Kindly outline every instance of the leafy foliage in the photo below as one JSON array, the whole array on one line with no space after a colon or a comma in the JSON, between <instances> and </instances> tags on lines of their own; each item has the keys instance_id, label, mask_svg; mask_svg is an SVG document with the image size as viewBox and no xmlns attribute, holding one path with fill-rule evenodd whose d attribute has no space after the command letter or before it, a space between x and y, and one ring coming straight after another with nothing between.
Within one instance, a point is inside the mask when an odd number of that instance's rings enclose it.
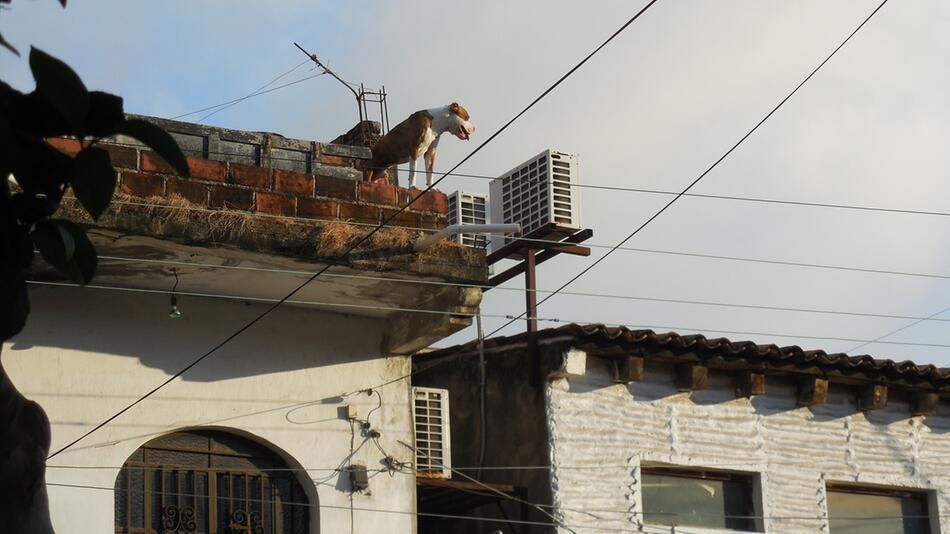
<instances>
[{"instance_id":1,"label":"leafy foliage","mask_svg":"<svg viewBox=\"0 0 950 534\"><path fill-rule=\"evenodd\" d=\"M181 175L188 176L187 161L172 137L157 126L142 120L125 118L122 98L108 93L87 90L79 76L64 62L34 47L29 55L29 64L37 86L33 92L25 94L0 81L0 340L5 340L22 329L29 311L25 274L34 261L34 250L38 250L45 261L71 280L84 285L94 277L97 264L96 252L82 227L70 221L50 218L56 211L65 192L70 188L80 204L95 221L109 206L117 181L109 153L95 146L99 139L119 135L135 138L151 148L163 158ZM46 139L71 135L82 143L82 148L74 158L51 146ZM15 51L0 35L0 45ZM12 187L8 177L12 175L17 184Z\"/></svg>"}]
</instances>

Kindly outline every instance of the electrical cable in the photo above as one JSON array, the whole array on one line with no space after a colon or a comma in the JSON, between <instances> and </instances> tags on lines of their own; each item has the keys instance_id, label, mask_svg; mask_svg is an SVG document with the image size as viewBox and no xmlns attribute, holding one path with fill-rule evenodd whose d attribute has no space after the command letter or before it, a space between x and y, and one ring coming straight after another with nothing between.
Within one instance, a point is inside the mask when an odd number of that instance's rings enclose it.
<instances>
[{"instance_id":1,"label":"electrical cable","mask_svg":"<svg viewBox=\"0 0 950 534\"><path fill-rule=\"evenodd\" d=\"M552 317L531 317L497 314L482 314L483 317L525 321L533 319L541 322L585 324L600 324L637 329L661 329L763 336L834 341L875 343L888 345L950 348L950 344L945 344L872 340L831 336L823 336L752 331L730 330L714 328L644 324L612 323ZM437 310L357 304L309 301L286 300L282 302L291 304L364 309L379 311L388 311L474 318L479 314L475 312L468 312ZM32 285L68 287L80 289L93 289L158 294L169 294L167 290L96 285L90 284L83 286L74 283L28 280L27 283ZM178 291L177 295L211 298L266 302L280 302L280 299L201 293L184 292Z\"/></svg>"},{"instance_id":2,"label":"electrical cable","mask_svg":"<svg viewBox=\"0 0 950 534\"><path fill-rule=\"evenodd\" d=\"M439 518L469 520L528 525L547 526L560 526L564 528L591 528L583 525L564 525L556 523L548 523L518 520L503 520L486 517L443 514L426 512L416 512L367 508L353 508L358 511ZM351 507L337 505L319 504L245 497L244 501L265 504L271 504L278 503L282 505L300 507L334 509L348 511ZM749 515L734 515L730 514L723 517L730 518L750 518L776 521L781 520L822 520L827 521L829 517L817 516L781 516ZM909 515L891 516L856 517L852 516L836 518L858 521L874 522L901 519L929 519L930 515L907 514ZM79 484L47 482L47 486L77 489L86 489L116 492L114 487ZM182 497L205 497L207 495L182 492L162 492L160 495ZM601 509L602 512L622 513L632 515L646 515L651 513L642 511ZM597 527L605 531L628 532L630 530ZM526 501L530 506L550 506ZM655 515L688 515L686 514L663 513ZM140 490L124 490L144 493L146 489ZM677 527L676 533L686 532ZM222 499L227 497L217 497Z\"/></svg>"},{"instance_id":3,"label":"electrical cable","mask_svg":"<svg viewBox=\"0 0 950 534\"><path fill-rule=\"evenodd\" d=\"M884 343L883 340L895 334L908 329L922 322L929 320L950 310L950 308L944 308L926 317L920 318L899 328L889 332L872 340L863 342L843 352L850 353L865 346L872 344Z\"/></svg>"},{"instance_id":4,"label":"electrical cable","mask_svg":"<svg viewBox=\"0 0 950 534\"><path fill-rule=\"evenodd\" d=\"M434 182L372 230L349 247L341 256L346 256L369 239L414 203L424 196L449 175L469 160L562 83L628 27L658 0L651 0L606 40L544 91L521 111L502 126L460 161L447 173ZM331 265L327 265L277 302L193 361L132 403L123 408L50 455L47 459L53 458L106 425L155 393L176 379L268 315L283 303L291 298L313 280L329 269Z\"/></svg>"},{"instance_id":5,"label":"electrical cable","mask_svg":"<svg viewBox=\"0 0 950 534\"><path fill-rule=\"evenodd\" d=\"M584 243L585 247L609 249L632 252L679 256L774 265L833 270L849 271L865 273L950 280L950 275L847 266L755 258L676 251L627 247L617 247L613 245ZM258 213L241 213L240 216L250 216L267 218L299 220L303 222L325 222L367 227L376 226L372 223L326 219L316 219ZM210 214L227 215L226 211L197 207L165 205L122 201L113 201L113 203L146 207L205 212ZM557 244L562 242L556 240L503 236L511 240L540 243ZM438 229L391 225L386 227L431 233L438 232ZM491 236L502 236L502 234L487 234Z\"/></svg>"},{"instance_id":6,"label":"electrical cable","mask_svg":"<svg viewBox=\"0 0 950 534\"><path fill-rule=\"evenodd\" d=\"M253 91L243 98L231 103L222 106L204 115L195 122L200 124L212 116L222 111L230 108L249 98L256 96L275 82L297 70L301 66L303 66L307 62L302 62L291 69L280 75Z\"/></svg>"},{"instance_id":7,"label":"electrical cable","mask_svg":"<svg viewBox=\"0 0 950 534\"><path fill-rule=\"evenodd\" d=\"M938 318L939 313L925 317L896 314L863 312L768 305L747 304L716 301L682 299L583 292L561 291L561 295L598 298L721 307L834 315L874 318L915 320L919 321L950 322L950 319ZM401 283L467 288L525 293L533 291L539 294L550 293L554 291L540 289L530 290L520 287L496 286L427 280L335 273L325 273L324 277L336 277L346 279L357 279ZM249 267L237 265L217 265L175 260L159 260L144 258L133 258L110 256L99 256L98 260L195 267L201 269L215 269L300 275L311 275L311 271Z\"/></svg>"},{"instance_id":8,"label":"electrical cable","mask_svg":"<svg viewBox=\"0 0 950 534\"><path fill-rule=\"evenodd\" d=\"M790 92L744 135L685 188L617 244L554 291L538 302L535 306L540 306L577 280L581 278L606 259L614 252L638 234L704 178L734 151L789 100L803 86L862 28L889 0L883 0L818 66L817 66ZM492 336L514 322L513 320L491 332L488 337ZM524 316L527 312L523 312L520 316Z\"/></svg>"},{"instance_id":9,"label":"electrical cable","mask_svg":"<svg viewBox=\"0 0 950 534\"><path fill-rule=\"evenodd\" d=\"M899 214L950 217L950 212L904 208L896 208L835 203L814 202L755 197L693 193L680 194L680 192L645 188L637 188L584 183L563 184L572 188L595 189L610 191L687 197L691 198L771 204L804 207L824 208ZM233 152L221 151L210 151L182 148L182 151L200 155L213 155L245 157L248 155ZM452 172L451 176L459 178L471 178L487 180L496 180L499 176L468 174ZM286 161L301 163L305 161L298 158L268 156L269 160ZM108 143L112 145L133 148L142 148L141 145L125 143ZM434 170L433 175L448 176L448 172ZM397 167L401 171L408 172L407 168Z\"/></svg>"},{"instance_id":10,"label":"electrical cable","mask_svg":"<svg viewBox=\"0 0 950 534\"><path fill-rule=\"evenodd\" d=\"M309 61L309 60L300 63L283 73L274 78L270 81L256 90L245 96L221 103L171 117L170 120L177 120L181 118L220 108L230 106L257 95L258 92L263 90L282 78L292 73ZM199 123L204 119L199 119Z\"/></svg>"}]
</instances>

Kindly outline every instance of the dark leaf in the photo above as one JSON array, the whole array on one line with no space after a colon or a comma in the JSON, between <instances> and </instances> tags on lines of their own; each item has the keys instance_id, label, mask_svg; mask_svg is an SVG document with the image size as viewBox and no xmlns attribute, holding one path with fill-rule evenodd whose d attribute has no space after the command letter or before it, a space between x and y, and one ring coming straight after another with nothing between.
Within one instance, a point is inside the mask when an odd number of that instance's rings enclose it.
<instances>
[{"instance_id":1,"label":"dark leaf","mask_svg":"<svg viewBox=\"0 0 950 534\"><path fill-rule=\"evenodd\" d=\"M109 153L102 149L96 148L86 148L79 152L73 162L74 171L71 182L73 190L78 200L94 219L98 219L102 212L108 207L117 183L116 174L112 166Z\"/></svg>"},{"instance_id":2,"label":"dark leaf","mask_svg":"<svg viewBox=\"0 0 950 534\"><path fill-rule=\"evenodd\" d=\"M63 8L65 8L67 3L67 0L59 0Z\"/></svg>"},{"instance_id":3,"label":"dark leaf","mask_svg":"<svg viewBox=\"0 0 950 534\"><path fill-rule=\"evenodd\" d=\"M31 51L29 61L32 72L36 82L37 92L64 118L69 122L73 129L73 133L81 133L82 124L87 115L89 105L89 97L88 92L80 78L70 67L60 60L49 55L34 47Z\"/></svg>"},{"instance_id":4,"label":"dark leaf","mask_svg":"<svg viewBox=\"0 0 950 534\"><path fill-rule=\"evenodd\" d=\"M89 109L84 125L84 132L95 137L106 137L114 135L124 120L123 101L122 97L99 91L90 91L89 96Z\"/></svg>"},{"instance_id":5,"label":"dark leaf","mask_svg":"<svg viewBox=\"0 0 950 534\"><path fill-rule=\"evenodd\" d=\"M73 168L73 158L59 151L40 139L29 136L20 136L15 148L16 156L12 172L18 183L27 194L34 195L44 194L48 200L58 203L62 195L64 185L72 178Z\"/></svg>"},{"instance_id":6,"label":"dark leaf","mask_svg":"<svg viewBox=\"0 0 950 534\"><path fill-rule=\"evenodd\" d=\"M74 129L70 124L48 100L36 90L26 95L20 94L10 94L6 106L10 126L18 132L38 137L57 137L72 134Z\"/></svg>"},{"instance_id":7,"label":"dark leaf","mask_svg":"<svg viewBox=\"0 0 950 534\"><path fill-rule=\"evenodd\" d=\"M138 119L127 119L120 126L117 133L129 136L147 145L168 163L183 177L189 177L188 164L178 145L172 136L159 127L149 122Z\"/></svg>"},{"instance_id":8,"label":"dark leaf","mask_svg":"<svg viewBox=\"0 0 950 534\"><path fill-rule=\"evenodd\" d=\"M46 262L61 271L65 271L75 252L75 243L71 235L65 227L57 224L55 220L45 220L37 223L31 235L35 245Z\"/></svg>"},{"instance_id":9,"label":"dark leaf","mask_svg":"<svg viewBox=\"0 0 950 534\"><path fill-rule=\"evenodd\" d=\"M80 284L87 284L94 276L97 264L96 251L81 227L69 221L58 219L49 219L36 224L31 235L35 245L39 250L45 261L72 280Z\"/></svg>"},{"instance_id":10,"label":"dark leaf","mask_svg":"<svg viewBox=\"0 0 950 534\"><path fill-rule=\"evenodd\" d=\"M24 326L30 310L26 284L22 271L17 270L10 272L3 271L0 277L0 341L5 341L20 332Z\"/></svg>"},{"instance_id":11,"label":"dark leaf","mask_svg":"<svg viewBox=\"0 0 950 534\"><path fill-rule=\"evenodd\" d=\"M0 35L0 46L2 46L6 48L19 57L20 55L17 49L14 47Z\"/></svg>"},{"instance_id":12,"label":"dark leaf","mask_svg":"<svg viewBox=\"0 0 950 534\"><path fill-rule=\"evenodd\" d=\"M32 263L34 255L34 247L26 227L18 225L12 231L13 246L18 259L18 267L24 270L30 267Z\"/></svg>"}]
</instances>

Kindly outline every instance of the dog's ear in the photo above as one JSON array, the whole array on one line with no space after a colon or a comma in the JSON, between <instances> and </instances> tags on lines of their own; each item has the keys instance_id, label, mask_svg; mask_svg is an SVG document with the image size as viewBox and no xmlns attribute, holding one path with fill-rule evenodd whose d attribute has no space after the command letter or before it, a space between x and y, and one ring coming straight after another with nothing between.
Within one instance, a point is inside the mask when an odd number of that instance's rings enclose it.
<instances>
[{"instance_id":1,"label":"dog's ear","mask_svg":"<svg viewBox=\"0 0 950 534\"><path fill-rule=\"evenodd\" d=\"M449 107L449 108L453 113L458 114L459 114L460 105L456 102L452 102Z\"/></svg>"}]
</instances>

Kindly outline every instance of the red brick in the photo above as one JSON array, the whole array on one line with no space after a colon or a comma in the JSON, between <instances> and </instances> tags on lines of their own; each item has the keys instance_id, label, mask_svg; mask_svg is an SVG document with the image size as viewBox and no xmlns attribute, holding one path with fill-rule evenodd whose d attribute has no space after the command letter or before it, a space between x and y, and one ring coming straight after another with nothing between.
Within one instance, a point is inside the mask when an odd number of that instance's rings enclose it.
<instances>
[{"instance_id":1,"label":"red brick","mask_svg":"<svg viewBox=\"0 0 950 534\"><path fill-rule=\"evenodd\" d=\"M338 218L339 206L338 202L321 199L307 198L302 197L297 199L297 216L306 218L322 220L335 220Z\"/></svg>"},{"instance_id":2,"label":"red brick","mask_svg":"<svg viewBox=\"0 0 950 534\"><path fill-rule=\"evenodd\" d=\"M120 190L125 193L130 195L144 198L154 196L164 196L164 176L151 175L135 172L121 172L121 173L121 183Z\"/></svg>"},{"instance_id":3,"label":"red brick","mask_svg":"<svg viewBox=\"0 0 950 534\"><path fill-rule=\"evenodd\" d=\"M241 185L262 189L270 189L271 183L271 169L232 163L230 166L229 182Z\"/></svg>"},{"instance_id":4,"label":"red brick","mask_svg":"<svg viewBox=\"0 0 950 534\"><path fill-rule=\"evenodd\" d=\"M320 162L324 164L336 166L355 167L356 165L355 160L339 156L324 154L320 154Z\"/></svg>"},{"instance_id":5,"label":"red brick","mask_svg":"<svg viewBox=\"0 0 950 534\"><path fill-rule=\"evenodd\" d=\"M314 191L314 177L308 174L297 172L282 170L275 170L274 175L274 191L300 194L312 196Z\"/></svg>"},{"instance_id":6,"label":"red brick","mask_svg":"<svg viewBox=\"0 0 950 534\"><path fill-rule=\"evenodd\" d=\"M270 214L286 216L294 216L296 212L296 198L292 196L275 194L274 193L258 192L256 195L256 211Z\"/></svg>"},{"instance_id":7,"label":"red brick","mask_svg":"<svg viewBox=\"0 0 950 534\"><path fill-rule=\"evenodd\" d=\"M249 190L226 186L212 186L211 189L209 205L214 208L232 209L239 210L250 211L254 204L253 191Z\"/></svg>"},{"instance_id":8,"label":"red brick","mask_svg":"<svg viewBox=\"0 0 950 534\"><path fill-rule=\"evenodd\" d=\"M401 226L411 228L440 228L444 226L438 226L437 221L437 216L435 215L403 210L393 220L388 223L388 226ZM393 209L382 209L382 214L381 223L398 211Z\"/></svg>"},{"instance_id":9,"label":"red brick","mask_svg":"<svg viewBox=\"0 0 950 534\"><path fill-rule=\"evenodd\" d=\"M344 200L355 201L357 197L357 181L342 178L326 177L316 177L316 185L315 192L316 196L320 196L336 198Z\"/></svg>"},{"instance_id":10,"label":"red brick","mask_svg":"<svg viewBox=\"0 0 950 534\"><path fill-rule=\"evenodd\" d=\"M190 175L192 179L220 182L224 182L226 177L226 165L224 162L192 157L187 157Z\"/></svg>"},{"instance_id":11,"label":"red brick","mask_svg":"<svg viewBox=\"0 0 950 534\"><path fill-rule=\"evenodd\" d=\"M190 156L186 156L186 161L188 165L190 177L194 179L223 182L225 179L226 166L223 162L195 157ZM177 171L162 158L154 152L142 150L141 152L140 167L142 171L178 175Z\"/></svg>"},{"instance_id":12,"label":"red brick","mask_svg":"<svg viewBox=\"0 0 950 534\"><path fill-rule=\"evenodd\" d=\"M409 208L417 211L434 211L440 213L447 213L447 208L448 204L447 197L444 193L433 190L423 195L423 190L409 190L411 198L418 198L421 194L422 197L415 201Z\"/></svg>"},{"instance_id":13,"label":"red brick","mask_svg":"<svg viewBox=\"0 0 950 534\"><path fill-rule=\"evenodd\" d=\"M137 150L134 148L111 145L103 143L98 146L109 153L111 162L114 168L136 169L138 160Z\"/></svg>"},{"instance_id":14,"label":"red brick","mask_svg":"<svg viewBox=\"0 0 950 534\"><path fill-rule=\"evenodd\" d=\"M154 172L168 174L176 174L173 168L154 152L142 150L140 156L140 170L148 172Z\"/></svg>"},{"instance_id":15,"label":"red brick","mask_svg":"<svg viewBox=\"0 0 950 534\"><path fill-rule=\"evenodd\" d=\"M378 224L379 222L379 208L375 207L358 204L342 203L341 202L339 220Z\"/></svg>"},{"instance_id":16,"label":"red brick","mask_svg":"<svg viewBox=\"0 0 950 534\"><path fill-rule=\"evenodd\" d=\"M65 153L71 155L76 155L82 148L81 144L78 140L61 138L49 138L45 141L52 146Z\"/></svg>"},{"instance_id":17,"label":"red brick","mask_svg":"<svg viewBox=\"0 0 950 534\"><path fill-rule=\"evenodd\" d=\"M397 206L397 188L387 183L377 183L364 181L359 183L359 201L365 203L381 204L388 206Z\"/></svg>"},{"instance_id":18,"label":"red brick","mask_svg":"<svg viewBox=\"0 0 950 534\"><path fill-rule=\"evenodd\" d=\"M166 184L166 196L170 197L174 195L180 196L190 202L204 206L208 206L209 187L204 184L186 179L169 178Z\"/></svg>"}]
</instances>

